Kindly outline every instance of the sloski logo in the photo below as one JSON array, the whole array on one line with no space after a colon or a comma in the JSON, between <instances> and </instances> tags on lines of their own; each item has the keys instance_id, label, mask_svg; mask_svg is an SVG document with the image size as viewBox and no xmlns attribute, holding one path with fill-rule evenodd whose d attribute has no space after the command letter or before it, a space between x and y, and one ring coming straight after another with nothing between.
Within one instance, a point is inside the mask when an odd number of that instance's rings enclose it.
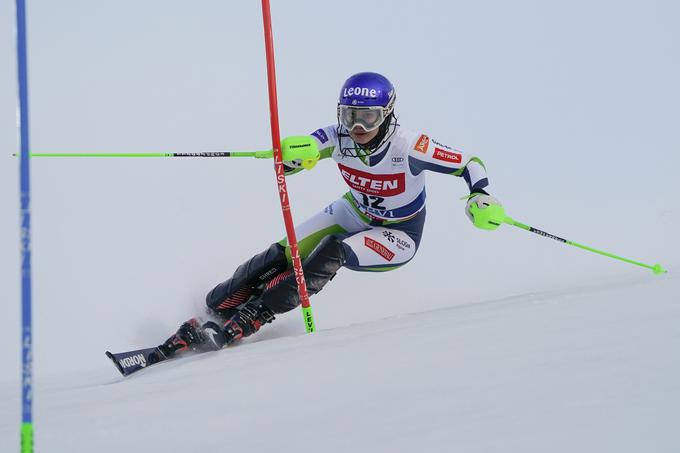
<instances>
[{"instance_id":1,"label":"sloski logo","mask_svg":"<svg viewBox=\"0 0 680 453\"><path fill-rule=\"evenodd\" d=\"M389 242L395 242L395 238L394 234L390 231L385 231L384 230L383 235Z\"/></svg>"},{"instance_id":2,"label":"sloski logo","mask_svg":"<svg viewBox=\"0 0 680 453\"><path fill-rule=\"evenodd\" d=\"M449 151L436 147L435 146L433 157L436 159L443 161L457 164L462 162L462 154L457 152Z\"/></svg>"},{"instance_id":3,"label":"sloski logo","mask_svg":"<svg viewBox=\"0 0 680 453\"><path fill-rule=\"evenodd\" d=\"M395 253L391 251L385 246L377 241L367 236L364 237L365 246L374 251L384 258L385 260L390 261L395 257Z\"/></svg>"},{"instance_id":4,"label":"sloski logo","mask_svg":"<svg viewBox=\"0 0 680 453\"><path fill-rule=\"evenodd\" d=\"M383 232L383 236L390 242L392 243L396 242L396 245L399 249L404 250L411 247L409 243L409 242L403 240L395 236L391 231L387 230Z\"/></svg>"},{"instance_id":5,"label":"sloski logo","mask_svg":"<svg viewBox=\"0 0 680 453\"><path fill-rule=\"evenodd\" d=\"M146 367L147 365L147 361L144 355L140 353L129 357L124 358L119 360L119 363L123 369L125 369L137 366Z\"/></svg>"},{"instance_id":6,"label":"sloski logo","mask_svg":"<svg viewBox=\"0 0 680 453\"><path fill-rule=\"evenodd\" d=\"M414 150L420 152L424 154L427 153L427 152L429 145L430 140L428 136L424 134L422 134L419 138L414 147Z\"/></svg>"},{"instance_id":7,"label":"sloski logo","mask_svg":"<svg viewBox=\"0 0 680 453\"><path fill-rule=\"evenodd\" d=\"M316 137L322 144L326 143L328 141L328 137L324 130L322 129L317 129L316 131L311 134L312 135Z\"/></svg>"},{"instance_id":8,"label":"sloski logo","mask_svg":"<svg viewBox=\"0 0 680 453\"><path fill-rule=\"evenodd\" d=\"M338 164L341 173L347 184L353 189L365 194L385 197L398 195L405 191L405 173L387 174L373 174L348 167L342 164Z\"/></svg>"}]
</instances>

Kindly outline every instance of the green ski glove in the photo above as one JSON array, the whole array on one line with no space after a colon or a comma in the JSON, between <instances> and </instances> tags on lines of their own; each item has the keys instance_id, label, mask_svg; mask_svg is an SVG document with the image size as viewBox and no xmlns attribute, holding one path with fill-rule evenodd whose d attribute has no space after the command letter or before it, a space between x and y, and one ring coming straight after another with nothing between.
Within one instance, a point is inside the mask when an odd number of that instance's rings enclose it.
<instances>
[{"instance_id":1,"label":"green ski glove","mask_svg":"<svg viewBox=\"0 0 680 453\"><path fill-rule=\"evenodd\" d=\"M489 195L477 193L478 194L472 194L468 200L466 207L466 214L475 226L481 229L490 230L494 230L500 226L504 221L506 217L504 209L500 202L495 198Z\"/></svg>"},{"instance_id":2,"label":"green ski glove","mask_svg":"<svg viewBox=\"0 0 680 453\"><path fill-rule=\"evenodd\" d=\"M292 170L297 170L303 168L310 170L314 167L320 158L320 154L315 140L310 136L290 136L281 140L282 153L285 166Z\"/></svg>"}]
</instances>

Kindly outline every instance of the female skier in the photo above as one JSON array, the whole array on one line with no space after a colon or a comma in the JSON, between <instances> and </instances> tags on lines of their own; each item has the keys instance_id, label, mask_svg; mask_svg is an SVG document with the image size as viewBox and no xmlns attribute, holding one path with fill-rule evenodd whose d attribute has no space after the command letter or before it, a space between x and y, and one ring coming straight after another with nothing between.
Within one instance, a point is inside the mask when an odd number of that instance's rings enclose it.
<instances>
[{"instance_id":1,"label":"female skier","mask_svg":"<svg viewBox=\"0 0 680 453\"><path fill-rule=\"evenodd\" d=\"M485 191L488 181L485 168L481 160L440 142L423 133L414 132L401 128L394 113L396 94L393 86L388 79L378 73L362 72L348 78L341 89L337 109L337 125L320 128L311 134L317 142L321 159L333 158L350 191L296 228L305 277L310 295L318 293L334 276L341 267L359 271L388 271L402 266L413 258L420 244L426 214L425 170L462 177L468 185L470 193L465 212L475 225L488 229L496 227L496 222L481 226L474 216L489 205L501 205ZM159 361L183 351L217 350L257 331L264 324L274 320L275 315L292 310L300 303L291 263L290 252L285 239L270 246L238 267L231 278L219 284L207 294L206 303L213 320L204 323L196 318L186 321L174 335L156 349ZM287 176L302 171L301 161L284 162Z\"/></svg>"}]
</instances>

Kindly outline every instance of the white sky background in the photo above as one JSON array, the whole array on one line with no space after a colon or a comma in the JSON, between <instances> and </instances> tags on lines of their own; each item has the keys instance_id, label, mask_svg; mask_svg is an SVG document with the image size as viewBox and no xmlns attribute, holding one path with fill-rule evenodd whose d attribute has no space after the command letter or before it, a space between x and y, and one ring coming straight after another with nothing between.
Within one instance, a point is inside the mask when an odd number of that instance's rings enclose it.
<instances>
[{"instance_id":1,"label":"white sky background","mask_svg":"<svg viewBox=\"0 0 680 453\"><path fill-rule=\"evenodd\" d=\"M680 84L680 4L674 1L474 2L345 1L341 3L272 0L282 135L302 134L335 122L335 107L340 84L352 73L368 70L384 73L397 87L400 123L482 157L489 172L492 191L516 219L566 238L646 262L680 266L679 245ZM284 235L271 161L166 159L36 160L32 162L36 372L45 374L64 370L66 350L70 369L102 363L104 350L148 346L162 340L201 305L206 292L229 275L237 265ZM34 151L106 152L250 150L270 147L269 122L260 2L180 1L28 1L31 144ZM464 215L464 180L433 174L428 177L428 221L418 257L405 268L383 275L343 272L312 302L320 329L398 314L582 284L644 271L506 227L492 233L475 230ZM3 306L0 358L4 380L19 377L19 300L18 161L9 155L17 150L15 110L16 77L13 1L0 1L0 228L0 302ZM288 179L295 220L303 221L347 190L332 162L324 160L317 168ZM286 314L266 335L303 332L300 315Z\"/></svg>"}]
</instances>

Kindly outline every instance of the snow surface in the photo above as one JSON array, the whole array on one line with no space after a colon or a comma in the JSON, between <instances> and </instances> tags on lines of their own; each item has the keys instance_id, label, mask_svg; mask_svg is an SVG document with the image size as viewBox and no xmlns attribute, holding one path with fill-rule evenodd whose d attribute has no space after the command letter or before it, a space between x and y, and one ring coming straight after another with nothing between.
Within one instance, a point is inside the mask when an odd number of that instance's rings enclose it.
<instances>
[{"instance_id":1,"label":"snow surface","mask_svg":"<svg viewBox=\"0 0 680 453\"><path fill-rule=\"evenodd\" d=\"M287 335L273 324L267 336L229 349L163 364L123 380L102 353L96 367L88 371L39 379L37 390L37 452L206 451L292 452L301 451L345 452L452 451L477 452L680 452L677 423L680 418L680 302L680 278L676 275L640 275L576 289L521 295L485 302L404 315L320 331L312 335ZM14 451L18 441L15 430L17 410L0 411L0 451ZM3 404L15 409L19 407L15 384L0 387ZM283 320L302 323L297 312L287 315Z\"/></svg>"}]
</instances>

